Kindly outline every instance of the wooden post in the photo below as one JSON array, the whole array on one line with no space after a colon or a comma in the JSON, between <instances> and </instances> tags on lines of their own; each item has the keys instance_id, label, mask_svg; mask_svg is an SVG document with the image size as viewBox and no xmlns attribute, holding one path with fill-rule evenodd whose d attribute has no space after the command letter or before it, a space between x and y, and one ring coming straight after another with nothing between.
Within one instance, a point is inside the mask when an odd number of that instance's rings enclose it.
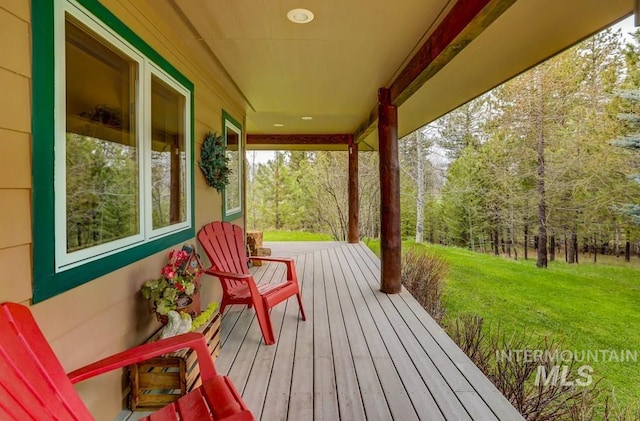
<instances>
[{"instance_id":1,"label":"wooden post","mask_svg":"<svg viewBox=\"0 0 640 421\"><path fill-rule=\"evenodd\" d=\"M353 141L353 136L350 137L349 144L349 149L348 172L349 179L348 184L349 208L348 213L348 243L359 243L359 196L358 163L358 144Z\"/></svg>"},{"instance_id":2,"label":"wooden post","mask_svg":"<svg viewBox=\"0 0 640 421\"><path fill-rule=\"evenodd\" d=\"M401 292L401 246L400 223L400 197L397 125L397 107L391 104L389 89L381 88L378 92L378 101L379 162L381 194L381 291L389 294Z\"/></svg>"}]
</instances>

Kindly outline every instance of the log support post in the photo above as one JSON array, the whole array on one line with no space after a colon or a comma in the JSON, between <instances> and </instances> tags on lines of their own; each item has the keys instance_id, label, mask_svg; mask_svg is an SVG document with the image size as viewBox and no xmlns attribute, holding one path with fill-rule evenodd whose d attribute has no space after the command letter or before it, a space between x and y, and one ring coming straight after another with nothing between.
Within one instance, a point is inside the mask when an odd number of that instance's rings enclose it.
<instances>
[{"instance_id":1,"label":"log support post","mask_svg":"<svg viewBox=\"0 0 640 421\"><path fill-rule=\"evenodd\" d=\"M400 178L398 152L397 121L397 107L391 103L390 92L387 88L381 88L378 92L378 121L379 143L379 164L381 191L381 291L390 294L399 293L401 289L401 246L400 223Z\"/></svg>"},{"instance_id":2,"label":"log support post","mask_svg":"<svg viewBox=\"0 0 640 421\"><path fill-rule=\"evenodd\" d=\"M360 239L359 238L359 196L358 161L358 144L354 142L353 136L351 136L349 140L349 147L348 151L349 155L348 164L348 195L349 199L348 220L348 243L358 243Z\"/></svg>"}]
</instances>

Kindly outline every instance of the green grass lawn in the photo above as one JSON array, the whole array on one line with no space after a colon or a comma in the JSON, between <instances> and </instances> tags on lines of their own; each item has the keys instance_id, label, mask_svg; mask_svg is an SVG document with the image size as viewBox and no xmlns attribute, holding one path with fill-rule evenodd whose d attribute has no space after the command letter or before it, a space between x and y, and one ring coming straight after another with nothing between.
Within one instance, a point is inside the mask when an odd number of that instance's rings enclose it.
<instances>
[{"instance_id":1,"label":"green grass lawn","mask_svg":"<svg viewBox=\"0 0 640 421\"><path fill-rule=\"evenodd\" d=\"M314 233L293 231L263 231L263 241L333 241L333 237L329 235L325 234Z\"/></svg>"},{"instance_id":2,"label":"green grass lawn","mask_svg":"<svg viewBox=\"0 0 640 421\"><path fill-rule=\"evenodd\" d=\"M570 265L563 262L551 262L548 269L536 269L534 260L518 261L471 252L460 248L432 246L424 246L443 258L449 263L449 273L445 289L445 301L448 317L454 317L460 313L474 313L483 317L488 329L501 328L505 333L520 332L541 336L550 335L557 341L563 341L562 349L571 351L630 350L639 356L638 362L599 361L588 363L594 367L594 379L602 378L601 388L613 392L620 404L632 404L640 400L640 270L637 263L627 264L615 264L583 262L578 265ZM379 246L377 242L369 242L375 252Z\"/></svg>"}]
</instances>

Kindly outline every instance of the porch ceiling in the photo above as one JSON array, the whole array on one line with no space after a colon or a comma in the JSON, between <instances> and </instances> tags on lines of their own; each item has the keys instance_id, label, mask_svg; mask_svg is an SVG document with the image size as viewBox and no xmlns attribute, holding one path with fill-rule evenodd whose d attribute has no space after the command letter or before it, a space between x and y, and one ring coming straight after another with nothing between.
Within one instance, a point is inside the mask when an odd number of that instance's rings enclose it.
<instances>
[{"instance_id":1,"label":"porch ceiling","mask_svg":"<svg viewBox=\"0 0 640 421\"><path fill-rule=\"evenodd\" d=\"M352 134L375 107L377 88L389 86L418 48L431 34L454 5L455 0L405 0L398 2L383 0L344 0L340 2L321 0L273 0L257 2L253 0L213 1L171 0L173 4L189 22L195 38L200 38L218 58L247 100L247 134ZM632 12L633 0L516 0L513 5L427 82L399 108L399 134L403 135L427 123ZM294 24L286 19L287 10L301 7L314 11L315 19L309 24ZM377 134L374 129L364 140L361 150L377 149ZM313 120L302 120L302 116L311 116Z\"/></svg>"}]
</instances>

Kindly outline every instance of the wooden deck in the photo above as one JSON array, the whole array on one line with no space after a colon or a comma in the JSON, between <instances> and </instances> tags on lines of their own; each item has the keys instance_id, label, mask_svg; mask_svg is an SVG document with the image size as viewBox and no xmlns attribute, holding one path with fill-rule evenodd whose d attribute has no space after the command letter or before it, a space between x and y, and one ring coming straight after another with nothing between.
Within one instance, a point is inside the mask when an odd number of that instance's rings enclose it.
<instances>
[{"instance_id":1,"label":"wooden deck","mask_svg":"<svg viewBox=\"0 0 640 421\"><path fill-rule=\"evenodd\" d=\"M308 321L299 320L297 300L291 299L273 309L271 315L277 342L273 347L264 345L254 312L242 306L232 306L225 313L222 323L222 351L216 362L217 368L231 377L257 419L266 420L472 420L519 420L520 415L450 339L407 291L393 296L378 292L380 261L364 244L324 243L270 243L274 255L295 256ZM257 282L277 282L284 273L284 264L271 263L254 270Z\"/></svg>"}]
</instances>

